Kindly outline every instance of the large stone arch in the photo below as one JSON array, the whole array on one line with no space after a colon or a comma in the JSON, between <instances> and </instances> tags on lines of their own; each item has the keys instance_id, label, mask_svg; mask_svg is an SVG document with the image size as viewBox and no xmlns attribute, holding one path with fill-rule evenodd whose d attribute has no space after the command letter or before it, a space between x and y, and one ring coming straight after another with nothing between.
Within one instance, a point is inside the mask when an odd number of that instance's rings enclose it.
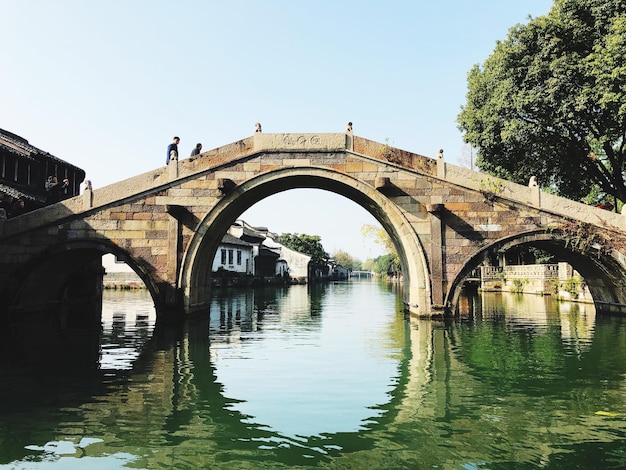
<instances>
[{"instance_id":1,"label":"large stone arch","mask_svg":"<svg viewBox=\"0 0 626 470\"><path fill-rule=\"evenodd\" d=\"M204 310L210 298L210 283L212 262L221 239L233 222L246 210L264 198L283 191L300 188L310 188L326 190L344 196L361 206L376 218L390 236L398 252L404 273L404 300L406 309L410 312L419 315L429 315L431 304L430 283L425 254L417 236L402 211L373 187L361 181L339 172L320 167L307 167L305 168L286 168L270 171L257 176L233 188L206 216L200 223L184 255L179 280L179 284L183 293L185 311L189 313Z\"/></svg>"},{"instance_id":2,"label":"large stone arch","mask_svg":"<svg viewBox=\"0 0 626 470\"><path fill-rule=\"evenodd\" d=\"M583 277L594 300L595 307L599 311L618 312L626 308L626 266L622 257L612 252L604 253L593 247L582 252L566 240L569 239L557 230L538 230L515 235L498 240L484 247L471 257L465 264L450 286L446 299L446 306L452 310L456 310L463 283L472 271L481 265L483 261L492 255L501 252L505 252L515 247L524 246L532 246L554 254L570 264Z\"/></svg>"}]
</instances>

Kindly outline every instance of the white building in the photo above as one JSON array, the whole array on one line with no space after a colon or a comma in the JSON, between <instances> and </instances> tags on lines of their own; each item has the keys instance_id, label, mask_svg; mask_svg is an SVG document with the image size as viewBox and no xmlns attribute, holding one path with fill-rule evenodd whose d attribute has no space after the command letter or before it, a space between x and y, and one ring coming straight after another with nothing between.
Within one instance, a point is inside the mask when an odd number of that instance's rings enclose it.
<instances>
[{"instance_id":1,"label":"white building","mask_svg":"<svg viewBox=\"0 0 626 470\"><path fill-rule=\"evenodd\" d=\"M253 275L264 280L277 277L284 278L288 277L300 283L306 283L308 279L310 256L290 249L275 241L278 236L264 227L253 227L239 219L229 228L228 233L224 236L215 256L212 268L213 273L221 269L233 272Z\"/></svg>"},{"instance_id":2,"label":"white building","mask_svg":"<svg viewBox=\"0 0 626 470\"><path fill-rule=\"evenodd\" d=\"M102 256L102 265L105 271L103 278L103 286L106 288L144 288L145 286L141 279L130 266L127 265L124 261L118 260L114 254L108 253Z\"/></svg>"},{"instance_id":3,"label":"white building","mask_svg":"<svg viewBox=\"0 0 626 470\"><path fill-rule=\"evenodd\" d=\"M227 233L224 236L218 248L213 262L212 271L215 272L221 269L246 275L254 275L254 258L258 253L258 248L251 243L242 240Z\"/></svg>"},{"instance_id":4,"label":"white building","mask_svg":"<svg viewBox=\"0 0 626 470\"><path fill-rule=\"evenodd\" d=\"M311 260L311 256L296 251L282 245L271 238L267 237L263 242L263 245L273 249L280 249L280 257L277 261L276 266L276 274L279 275L285 276L285 272L293 279L297 280L299 282L307 282L309 271L309 263Z\"/></svg>"}]
</instances>

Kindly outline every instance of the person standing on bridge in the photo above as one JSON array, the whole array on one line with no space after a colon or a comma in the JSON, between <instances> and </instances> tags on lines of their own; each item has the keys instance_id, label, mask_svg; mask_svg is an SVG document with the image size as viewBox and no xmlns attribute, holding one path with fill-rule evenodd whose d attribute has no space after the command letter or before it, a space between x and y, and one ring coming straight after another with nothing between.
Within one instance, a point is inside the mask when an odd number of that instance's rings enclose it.
<instances>
[{"instance_id":1,"label":"person standing on bridge","mask_svg":"<svg viewBox=\"0 0 626 470\"><path fill-rule=\"evenodd\" d=\"M194 156L199 154L200 153L202 148L202 144L201 143L197 143L195 147L191 152L190 156Z\"/></svg>"},{"instance_id":2,"label":"person standing on bridge","mask_svg":"<svg viewBox=\"0 0 626 470\"><path fill-rule=\"evenodd\" d=\"M66 178L61 182L59 182L57 176L55 175L53 176L49 176L45 184L46 196L46 203L50 204L58 202L65 196L65 191L69 184L69 180Z\"/></svg>"},{"instance_id":3,"label":"person standing on bridge","mask_svg":"<svg viewBox=\"0 0 626 470\"><path fill-rule=\"evenodd\" d=\"M180 141L180 139L177 135L173 138L173 142L168 145L167 150L166 165L169 164L169 163L172 158L174 159L178 159L178 145ZM174 152L174 154L171 153Z\"/></svg>"}]
</instances>

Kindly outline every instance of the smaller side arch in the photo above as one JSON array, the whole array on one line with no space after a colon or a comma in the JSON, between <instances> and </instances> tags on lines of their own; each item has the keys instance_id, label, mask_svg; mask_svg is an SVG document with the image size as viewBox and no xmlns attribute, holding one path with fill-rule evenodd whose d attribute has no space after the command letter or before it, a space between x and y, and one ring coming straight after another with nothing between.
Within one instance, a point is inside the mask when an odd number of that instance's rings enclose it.
<instances>
[{"instance_id":1,"label":"smaller side arch","mask_svg":"<svg viewBox=\"0 0 626 470\"><path fill-rule=\"evenodd\" d=\"M571 265L585 280L593 299L597 311L621 312L626 313L626 287L623 282L626 277L626 266L621 262L621 257L610 254L603 254L595 250L584 252L578 251L565 241L566 237L559 230L535 230L500 239L484 247L468 259L452 283L446 297L446 306L449 311L456 311L464 281L473 270L477 268L487 259L493 255L521 246L532 246L556 255Z\"/></svg>"},{"instance_id":2,"label":"smaller side arch","mask_svg":"<svg viewBox=\"0 0 626 470\"><path fill-rule=\"evenodd\" d=\"M103 254L111 253L131 267L144 283L154 301L157 315L161 306L159 289L153 278L145 267L127 252L118 246L106 240L72 240L49 248L19 269L12 277L14 288L8 294L10 308L31 308L39 304L61 301L61 293L70 278L91 263L99 263Z\"/></svg>"},{"instance_id":3,"label":"smaller side arch","mask_svg":"<svg viewBox=\"0 0 626 470\"><path fill-rule=\"evenodd\" d=\"M277 169L259 175L237 186L221 200L205 217L200 223L184 255L180 273L179 284L183 293L185 312L190 313L203 310L210 299L210 282L212 261L219 242L233 221L254 204L267 197L286 190L300 188L310 188L330 191L348 198L365 209L377 219L390 236L398 252L404 272L404 298L406 310L419 315L429 315L431 308L431 295L429 277L424 251L411 225L399 208L369 184L339 172L325 168L314 167L296 168L298 167Z\"/></svg>"}]
</instances>

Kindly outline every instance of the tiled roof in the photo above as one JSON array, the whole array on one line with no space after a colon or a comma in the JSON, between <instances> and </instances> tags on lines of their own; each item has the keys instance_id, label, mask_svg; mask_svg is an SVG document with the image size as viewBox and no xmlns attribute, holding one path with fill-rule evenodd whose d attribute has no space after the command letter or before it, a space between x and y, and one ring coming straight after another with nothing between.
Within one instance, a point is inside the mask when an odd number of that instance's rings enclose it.
<instances>
[{"instance_id":1,"label":"tiled roof","mask_svg":"<svg viewBox=\"0 0 626 470\"><path fill-rule=\"evenodd\" d=\"M45 203L45 197L32 191L30 191L26 188L22 190L0 183L0 193L6 194L16 199L22 198L26 200L35 201L41 203Z\"/></svg>"},{"instance_id":2,"label":"tiled roof","mask_svg":"<svg viewBox=\"0 0 626 470\"><path fill-rule=\"evenodd\" d=\"M0 148L19 155L24 158L35 159L43 157L51 159L64 164L66 166L82 172L83 170L80 168L51 154L29 144L27 140L17 135L3 129L0 129Z\"/></svg>"},{"instance_id":3,"label":"tiled roof","mask_svg":"<svg viewBox=\"0 0 626 470\"><path fill-rule=\"evenodd\" d=\"M222 239L222 243L224 244L233 245L244 246L249 247L254 245L245 241L226 233Z\"/></svg>"}]
</instances>

